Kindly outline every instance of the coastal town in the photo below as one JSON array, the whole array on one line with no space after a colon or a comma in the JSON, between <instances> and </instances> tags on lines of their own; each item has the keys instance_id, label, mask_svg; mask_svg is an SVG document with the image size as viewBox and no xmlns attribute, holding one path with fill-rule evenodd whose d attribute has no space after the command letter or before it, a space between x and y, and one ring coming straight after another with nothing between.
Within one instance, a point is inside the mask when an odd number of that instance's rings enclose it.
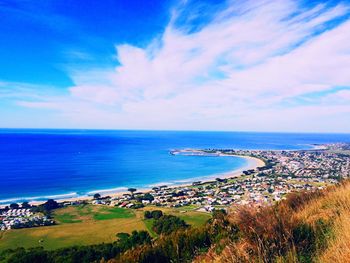
<instances>
[{"instance_id":1,"label":"coastal town","mask_svg":"<svg viewBox=\"0 0 350 263\"><path fill-rule=\"evenodd\" d=\"M146 192L139 192L134 188L129 188L127 193L105 196L96 193L92 199L58 202L58 207L88 203L94 205L101 205L118 207L128 209L137 209L145 206L170 207L176 207L191 206L198 211L209 213L217 209L224 209L233 208L244 205L257 206L271 205L285 198L288 193L299 191L311 191L322 189L328 185L335 184L350 176L350 144L342 143L332 144L319 145L307 150L243 150L221 149L192 149L174 150L169 153L175 155L203 155L215 158L222 156L234 156L250 158L256 161L255 166L235 175L226 174L226 176L207 181L196 181L189 185L173 186L162 185L154 187ZM25 209L20 207L16 209L5 207L0 210L0 230L6 230L16 228L34 227L54 224L54 220L44 213L35 212L35 205Z\"/></svg>"},{"instance_id":2,"label":"coastal town","mask_svg":"<svg viewBox=\"0 0 350 263\"><path fill-rule=\"evenodd\" d=\"M53 220L42 214L32 212L30 208L24 209L26 208L10 209L8 210L4 209L0 215L0 230L2 231L11 229L28 228L33 227L46 226L54 224Z\"/></svg>"}]
</instances>

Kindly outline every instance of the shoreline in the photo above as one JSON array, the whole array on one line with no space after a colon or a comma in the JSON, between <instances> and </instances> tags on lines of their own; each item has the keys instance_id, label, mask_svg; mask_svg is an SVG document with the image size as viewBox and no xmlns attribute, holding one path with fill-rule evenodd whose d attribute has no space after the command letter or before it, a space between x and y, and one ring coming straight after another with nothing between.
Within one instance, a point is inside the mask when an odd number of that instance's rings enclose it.
<instances>
[{"instance_id":1,"label":"shoreline","mask_svg":"<svg viewBox=\"0 0 350 263\"><path fill-rule=\"evenodd\" d=\"M257 168L265 165L265 162L261 159L254 157L250 156L236 155L221 154L218 156L229 156L241 158L245 159L248 162L244 166L234 170L227 172L205 176L193 178L186 179L172 182L167 182L163 183L161 182L157 183L147 186L137 188L137 192L146 193L152 191L152 187L170 184L167 188L175 188L192 186L192 182L200 181L203 183L212 181L218 178L224 179L228 178L232 178L241 176L243 171ZM93 194L98 193L102 196L120 197L121 195L129 193L126 187L116 187L116 188L96 190L90 191L87 194L75 197L59 198L53 198L59 196L64 196L76 194L76 193L61 194L55 195L48 195L46 200L37 200L27 201L32 205L39 205L45 203L49 199L53 199L59 202L66 202L89 201L93 200ZM11 202L0 204L0 208L2 208L9 205L17 200L21 200L21 198L10 198L6 200ZM27 199L24 196L23 200ZM13 199L13 202L9 201ZM23 202L21 201L16 203Z\"/></svg>"}]
</instances>

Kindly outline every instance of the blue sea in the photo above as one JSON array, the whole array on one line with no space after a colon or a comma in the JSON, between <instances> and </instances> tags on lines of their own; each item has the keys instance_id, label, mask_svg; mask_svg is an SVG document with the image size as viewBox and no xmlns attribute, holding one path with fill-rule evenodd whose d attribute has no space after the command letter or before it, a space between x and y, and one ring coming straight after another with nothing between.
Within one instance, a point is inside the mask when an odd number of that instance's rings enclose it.
<instances>
[{"instance_id":1,"label":"blue sea","mask_svg":"<svg viewBox=\"0 0 350 263\"><path fill-rule=\"evenodd\" d=\"M168 153L171 149L198 148L268 149L308 149L313 144L337 142L350 142L350 134L311 134L277 133L231 132L146 131L74 130L40 130L18 129L0 129L0 204L30 200L44 200L51 197L57 199L119 190L129 187L148 187L161 184L171 185L218 174L238 169L246 165L246 160L238 157L175 156Z\"/></svg>"}]
</instances>

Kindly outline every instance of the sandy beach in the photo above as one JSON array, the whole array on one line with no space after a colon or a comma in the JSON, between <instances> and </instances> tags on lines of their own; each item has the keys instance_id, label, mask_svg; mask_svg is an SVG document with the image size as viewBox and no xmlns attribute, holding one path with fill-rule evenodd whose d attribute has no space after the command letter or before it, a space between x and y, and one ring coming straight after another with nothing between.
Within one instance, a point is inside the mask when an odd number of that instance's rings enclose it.
<instances>
[{"instance_id":1,"label":"sandy beach","mask_svg":"<svg viewBox=\"0 0 350 263\"><path fill-rule=\"evenodd\" d=\"M237 177L241 176L243 171L252 169L256 169L257 167L261 167L265 165L264 161L258 158L249 156L230 155L220 154L220 156L231 156L236 157L243 158L247 161L246 165L238 169L224 173L218 174L214 174L210 176L192 178L179 182L167 183L167 184L169 188L175 188L191 186L193 182L200 181L203 183L215 180L217 178L222 178L220 179ZM67 198L58 198L54 200L62 202L69 202L84 201L84 200L88 201L93 199L93 194L98 193L104 196L119 197L128 193L127 188L119 187L112 189L108 190L108 189L103 190L90 192L90 194L77 197ZM152 191L153 186L160 186L166 184L166 183L159 183L149 187L145 187L137 188L137 192L146 193ZM29 203L32 205L40 205L46 201L30 201ZM2 207L8 205L10 204L3 204Z\"/></svg>"}]
</instances>

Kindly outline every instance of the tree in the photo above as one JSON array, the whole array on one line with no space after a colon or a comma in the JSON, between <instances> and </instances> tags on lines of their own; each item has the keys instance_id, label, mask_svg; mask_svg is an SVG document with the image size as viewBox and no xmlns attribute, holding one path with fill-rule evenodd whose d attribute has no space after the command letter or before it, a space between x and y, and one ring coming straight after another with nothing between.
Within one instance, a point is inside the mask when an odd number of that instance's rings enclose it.
<instances>
[{"instance_id":1,"label":"tree","mask_svg":"<svg viewBox=\"0 0 350 263\"><path fill-rule=\"evenodd\" d=\"M95 199L100 199L101 197L102 196L98 193L95 193L93 197Z\"/></svg>"},{"instance_id":2,"label":"tree","mask_svg":"<svg viewBox=\"0 0 350 263\"><path fill-rule=\"evenodd\" d=\"M185 223L186 222L178 217L171 215L164 215L158 219L154 221L153 226L153 230L158 234L163 234L167 235L175 231L181 229L186 228L189 226Z\"/></svg>"},{"instance_id":3,"label":"tree","mask_svg":"<svg viewBox=\"0 0 350 263\"><path fill-rule=\"evenodd\" d=\"M130 236L133 247L134 246L142 244L151 244L151 240L152 240L148 232L143 230L139 231L133 231L131 237Z\"/></svg>"},{"instance_id":4,"label":"tree","mask_svg":"<svg viewBox=\"0 0 350 263\"><path fill-rule=\"evenodd\" d=\"M21 208L22 208L26 209L31 207L31 205L27 202L26 201L21 204Z\"/></svg>"},{"instance_id":5,"label":"tree","mask_svg":"<svg viewBox=\"0 0 350 263\"><path fill-rule=\"evenodd\" d=\"M151 244L152 239L147 231L133 231L131 235L127 233L119 233L117 234L118 240L118 245L125 250L135 247L139 245L146 244Z\"/></svg>"},{"instance_id":6,"label":"tree","mask_svg":"<svg viewBox=\"0 0 350 263\"><path fill-rule=\"evenodd\" d=\"M159 187L153 187L152 190L156 192L158 192L160 190Z\"/></svg>"},{"instance_id":7,"label":"tree","mask_svg":"<svg viewBox=\"0 0 350 263\"><path fill-rule=\"evenodd\" d=\"M50 211L59 207L58 203L54 200L52 199L48 199L48 201L43 204L43 208L47 211Z\"/></svg>"},{"instance_id":8,"label":"tree","mask_svg":"<svg viewBox=\"0 0 350 263\"><path fill-rule=\"evenodd\" d=\"M160 210L155 210L151 212L151 217L155 219L158 219L162 217L163 216L163 212Z\"/></svg>"},{"instance_id":9,"label":"tree","mask_svg":"<svg viewBox=\"0 0 350 263\"><path fill-rule=\"evenodd\" d=\"M150 219L152 218L157 220L163 216L163 214L161 210L154 210L152 211L145 211L144 214L144 218L146 219Z\"/></svg>"},{"instance_id":10,"label":"tree","mask_svg":"<svg viewBox=\"0 0 350 263\"><path fill-rule=\"evenodd\" d=\"M127 240L130 236L130 234L121 232L119 233L116 234L116 235L119 240Z\"/></svg>"},{"instance_id":11,"label":"tree","mask_svg":"<svg viewBox=\"0 0 350 263\"><path fill-rule=\"evenodd\" d=\"M148 193L144 194L143 196L139 196L136 198L138 202L142 202L142 200L147 200L151 202L155 199L154 198L152 194Z\"/></svg>"},{"instance_id":12,"label":"tree","mask_svg":"<svg viewBox=\"0 0 350 263\"><path fill-rule=\"evenodd\" d=\"M151 202L155 199L154 198L152 194L148 193L147 193L143 196L143 200L147 200Z\"/></svg>"},{"instance_id":13,"label":"tree","mask_svg":"<svg viewBox=\"0 0 350 263\"><path fill-rule=\"evenodd\" d=\"M10 203L10 208L13 209L18 209L19 207L20 206L16 203L12 203L11 205Z\"/></svg>"},{"instance_id":14,"label":"tree","mask_svg":"<svg viewBox=\"0 0 350 263\"><path fill-rule=\"evenodd\" d=\"M137 190L136 188L128 188L129 193L130 191L132 198L134 196L134 192L138 191Z\"/></svg>"},{"instance_id":15,"label":"tree","mask_svg":"<svg viewBox=\"0 0 350 263\"><path fill-rule=\"evenodd\" d=\"M151 219L152 217L152 215L150 211L145 211L144 214L144 218L147 219Z\"/></svg>"}]
</instances>

